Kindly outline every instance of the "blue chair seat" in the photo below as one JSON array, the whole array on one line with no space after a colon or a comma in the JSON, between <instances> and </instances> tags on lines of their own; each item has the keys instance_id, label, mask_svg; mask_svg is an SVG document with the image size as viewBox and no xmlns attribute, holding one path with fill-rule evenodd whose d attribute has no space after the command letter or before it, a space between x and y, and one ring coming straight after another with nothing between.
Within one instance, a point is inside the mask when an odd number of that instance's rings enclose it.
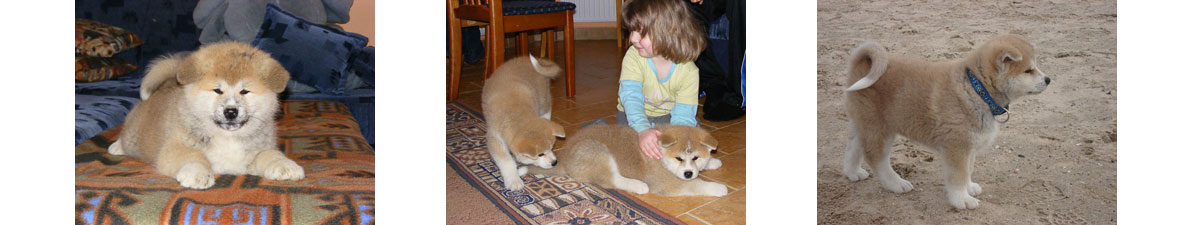
<instances>
[{"instance_id":1,"label":"blue chair seat","mask_svg":"<svg viewBox=\"0 0 1200 225\"><path fill-rule=\"evenodd\" d=\"M570 10L574 10L576 6L574 3L568 2L542 1L535 1L527 0L525 1L504 1L502 5L503 16L526 15L552 13Z\"/></svg>"}]
</instances>

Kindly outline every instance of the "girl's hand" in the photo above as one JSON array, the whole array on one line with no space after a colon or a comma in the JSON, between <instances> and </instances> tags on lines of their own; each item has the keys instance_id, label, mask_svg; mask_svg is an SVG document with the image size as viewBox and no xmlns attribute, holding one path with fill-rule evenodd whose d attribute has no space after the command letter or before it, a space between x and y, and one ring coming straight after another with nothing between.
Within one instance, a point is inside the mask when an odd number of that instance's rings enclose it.
<instances>
[{"instance_id":1,"label":"girl's hand","mask_svg":"<svg viewBox=\"0 0 1200 225\"><path fill-rule=\"evenodd\" d=\"M639 145L641 148L643 154L648 157L655 159L661 159L661 153L659 149L658 142L658 137L662 133L654 129L648 129L639 133Z\"/></svg>"},{"instance_id":2,"label":"girl's hand","mask_svg":"<svg viewBox=\"0 0 1200 225\"><path fill-rule=\"evenodd\" d=\"M696 3L703 4L703 0L691 0L692 3Z\"/></svg>"}]
</instances>

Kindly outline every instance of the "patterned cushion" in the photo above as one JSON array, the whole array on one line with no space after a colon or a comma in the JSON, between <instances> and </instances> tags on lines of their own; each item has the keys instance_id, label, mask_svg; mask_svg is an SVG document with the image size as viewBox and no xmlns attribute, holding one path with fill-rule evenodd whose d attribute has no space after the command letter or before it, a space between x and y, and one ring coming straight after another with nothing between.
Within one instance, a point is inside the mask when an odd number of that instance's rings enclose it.
<instances>
[{"instance_id":1,"label":"patterned cushion","mask_svg":"<svg viewBox=\"0 0 1200 225\"><path fill-rule=\"evenodd\" d=\"M200 45L199 38L199 29L193 24L192 13L197 4L197 0L148 1L144 0L104 0L102 1L75 1L74 8L74 18L81 18L95 21L123 28L139 36L145 42L140 46L115 55L132 61L137 65L146 65L155 58L167 53L196 50Z\"/></svg>"},{"instance_id":2,"label":"patterned cushion","mask_svg":"<svg viewBox=\"0 0 1200 225\"><path fill-rule=\"evenodd\" d=\"M520 15L539 14L559 12L559 11L574 10L576 6L574 3L568 2L540 1L504 1L502 5L503 15L506 16Z\"/></svg>"},{"instance_id":3,"label":"patterned cushion","mask_svg":"<svg viewBox=\"0 0 1200 225\"><path fill-rule=\"evenodd\" d=\"M287 69L291 75L291 79L312 87L325 94L339 95L344 93L346 81L348 76L345 72L351 60L359 54L368 41L366 37L313 23L284 11L273 4L268 4L264 21L253 45L269 53Z\"/></svg>"},{"instance_id":4,"label":"patterned cushion","mask_svg":"<svg viewBox=\"0 0 1200 225\"><path fill-rule=\"evenodd\" d=\"M128 60L120 58L107 58L80 56L76 56L75 67L75 78L76 82L90 82L101 81L124 75L139 68Z\"/></svg>"},{"instance_id":5,"label":"patterned cushion","mask_svg":"<svg viewBox=\"0 0 1200 225\"><path fill-rule=\"evenodd\" d=\"M76 94L75 99L75 146L79 144L109 128L116 126L124 121L126 116L139 101L138 98L110 96L100 96L80 95Z\"/></svg>"},{"instance_id":6,"label":"patterned cushion","mask_svg":"<svg viewBox=\"0 0 1200 225\"><path fill-rule=\"evenodd\" d=\"M115 54L124 51L142 44L143 40L133 33L121 28L90 20L77 18L75 26L75 48L76 55L92 56L97 57L111 57Z\"/></svg>"}]
</instances>

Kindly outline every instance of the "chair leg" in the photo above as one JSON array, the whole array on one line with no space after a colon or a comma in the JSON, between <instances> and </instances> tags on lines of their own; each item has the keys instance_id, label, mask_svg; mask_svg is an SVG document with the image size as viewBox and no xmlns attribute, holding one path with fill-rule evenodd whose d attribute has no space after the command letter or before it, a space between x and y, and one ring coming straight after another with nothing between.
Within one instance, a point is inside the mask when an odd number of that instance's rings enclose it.
<instances>
[{"instance_id":1,"label":"chair leg","mask_svg":"<svg viewBox=\"0 0 1200 225\"><path fill-rule=\"evenodd\" d=\"M462 51L462 32L460 22L455 19L451 20L450 45L450 69L449 80L447 86L447 102L456 100L458 96L461 76L461 69L463 60Z\"/></svg>"},{"instance_id":2,"label":"chair leg","mask_svg":"<svg viewBox=\"0 0 1200 225\"><path fill-rule=\"evenodd\" d=\"M551 30L545 31L544 37L548 37L549 39L545 44L547 50L547 54L542 58L552 59L555 57L556 33L554 29L549 29Z\"/></svg>"},{"instance_id":3,"label":"chair leg","mask_svg":"<svg viewBox=\"0 0 1200 225\"><path fill-rule=\"evenodd\" d=\"M566 14L566 25L564 29L565 58L566 72L567 97L574 97L576 92L575 87L575 72L574 37L574 31L573 18L574 10L568 10Z\"/></svg>"},{"instance_id":4,"label":"chair leg","mask_svg":"<svg viewBox=\"0 0 1200 225\"><path fill-rule=\"evenodd\" d=\"M488 25L488 49L491 50L489 55L492 57L489 60L491 68L489 69L493 72L498 69L504 61L505 41L503 30L498 23L492 23ZM490 77L491 73L487 73L484 77L486 79Z\"/></svg>"},{"instance_id":5,"label":"chair leg","mask_svg":"<svg viewBox=\"0 0 1200 225\"><path fill-rule=\"evenodd\" d=\"M622 52L625 51L624 44L624 35L622 31L622 6L623 0L616 0L616 18L617 40L617 44L618 52Z\"/></svg>"},{"instance_id":6,"label":"chair leg","mask_svg":"<svg viewBox=\"0 0 1200 225\"><path fill-rule=\"evenodd\" d=\"M518 51L517 49L518 55L519 56L524 56L529 54L528 49L529 45L529 41L528 32L520 32L518 35L517 39L518 45L517 43Z\"/></svg>"}]
</instances>

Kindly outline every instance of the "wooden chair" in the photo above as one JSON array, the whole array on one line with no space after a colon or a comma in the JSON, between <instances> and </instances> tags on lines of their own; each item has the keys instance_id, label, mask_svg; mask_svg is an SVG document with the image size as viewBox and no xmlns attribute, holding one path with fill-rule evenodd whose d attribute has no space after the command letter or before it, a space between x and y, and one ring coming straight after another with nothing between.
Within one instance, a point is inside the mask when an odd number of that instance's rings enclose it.
<instances>
[{"instance_id":1,"label":"wooden chair","mask_svg":"<svg viewBox=\"0 0 1200 225\"><path fill-rule=\"evenodd\" d=\"M494 70L504 63L505 37L507 33L520 32L517 36L517 49L521 55L528 54L528 36L526 32L550 28L542 33L542 58L552 58L555 35L553 28L561 28L564 32L565 62L560 62L565 70L567 96L572 98L575 94L574 45L573 41L574 35L573 17L575 5L572 3L541 0L514 0L510 1L492 0L447 0L447 8L448 22L451 35L450 77L448 81L448 102L457 98L461 71L461 28L467 25L485 26L485 46L486 50L484 80L488 78Z\"/></svg>"}]
</instances>

